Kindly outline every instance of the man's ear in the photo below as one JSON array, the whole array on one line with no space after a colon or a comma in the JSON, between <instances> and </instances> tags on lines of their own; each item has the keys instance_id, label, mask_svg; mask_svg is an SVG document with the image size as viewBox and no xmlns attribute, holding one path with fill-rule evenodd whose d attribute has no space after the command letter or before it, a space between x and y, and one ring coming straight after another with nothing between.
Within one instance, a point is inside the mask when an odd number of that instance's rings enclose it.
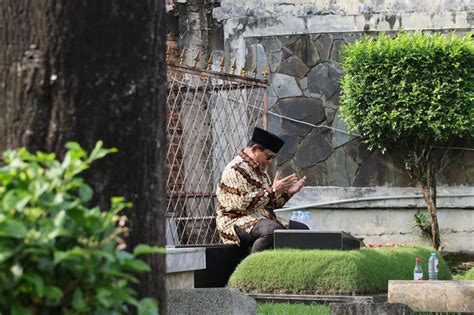
<instances>
[{"instance_id":1,"label":"man's ear","mask_svg":"<svg viewBox=\"0 0 474 315\"><path fill-rule=\"evenodd\" d=\"M251 146L251 151L254 152L255 152L260 149L259 145L255 144Z\"/></svg>"}]
</instances>

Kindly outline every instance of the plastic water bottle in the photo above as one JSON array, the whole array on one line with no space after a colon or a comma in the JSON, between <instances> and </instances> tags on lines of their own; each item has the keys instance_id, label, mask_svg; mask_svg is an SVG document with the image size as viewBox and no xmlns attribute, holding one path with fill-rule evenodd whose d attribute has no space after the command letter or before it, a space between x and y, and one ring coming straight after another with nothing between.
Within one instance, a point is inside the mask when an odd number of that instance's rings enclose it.
<instances>
[{"instance_id":1,"label":"plastic water bottle","mask_svg":"<svg viewBox=\"0 0 474 315\"><path fill-rule=\"evenodd\" d=\"M310 211L305 211L306 218L306 222L305 223L309 228L310 230L312 227L312 215Z\"/></svg>"},{"instance_id":2,"label":"plastic water bottle","mask_svg":"<svg viewBox=\"0 0 474 315\"><path fill-rule=\"evenodd\" d=\"M304 220L303 211L297 211L297 221L301 223L304 223Z\"/></svg>"},{"instance_id":3,"label":"plastic water bottle","mask_svg":"<svg viewBox=\"0 0 474 315\"><path fill-rule=\"evenodd\" d=\"M414 280L423 280L423 272L421 264L421 259L417 257L416 260L416 264L414 270Z\"/></svg>"},{"instance_id":4,"label":"plastic water bottle","mask_svg":"<svg viewBox=\"0 0 474 315\"><path fill-rule=\"evenodd\" d=\"M437 280L438 270L438 259L436 253L432 252L428 262L429 280Z\"/></svg>"},{"instance_id":5,"label":"plastic water bottle","mask_svg":"<svg viewBox=\"0 0 474 315\"><path fill-rule=\"evenodd\" d=\"M291 219L289 220L294 221L298 221L298 216L297 211L293 211L292 214Z\"/></svg>"}]
</instances>

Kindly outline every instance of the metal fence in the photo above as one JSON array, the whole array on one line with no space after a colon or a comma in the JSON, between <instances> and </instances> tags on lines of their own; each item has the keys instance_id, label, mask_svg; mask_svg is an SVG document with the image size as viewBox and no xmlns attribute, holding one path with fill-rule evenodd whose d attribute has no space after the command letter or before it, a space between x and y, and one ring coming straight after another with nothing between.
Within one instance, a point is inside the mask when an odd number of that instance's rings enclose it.
<instances>
[{"instance_id":1,"label":"metal fence","mask_svg":"<svg viewBox=\"0 0 474 315\"><path fill-rule=\"evenodd\" d=\"M267 107L267 81L247 77L245 69L241 70L241 75L227 74L222 72L206 70L179 64L168 64L167 127L167 244L174 245L217 244L221 242L215 226L216 187L223 169L247 143L254 126L266 127ZM257 70L253 70L254 78Z\"/></svg>"}]
</instances>

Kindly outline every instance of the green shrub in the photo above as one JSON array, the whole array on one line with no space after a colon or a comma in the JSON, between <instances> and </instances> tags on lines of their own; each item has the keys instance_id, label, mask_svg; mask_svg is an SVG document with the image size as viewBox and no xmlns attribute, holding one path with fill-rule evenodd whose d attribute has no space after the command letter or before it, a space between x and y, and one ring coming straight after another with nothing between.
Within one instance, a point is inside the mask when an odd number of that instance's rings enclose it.
<instances>
[{"instance_id":1,"label":"green shrub","mask_svg":"<svg viewBox=\"0 0 474 315\"><path fill-rule=\"evenodd\" d=\"M469 269L466 273L459 275L454 276L453 278L456 280L474 280L474 268Z\"/></svg>"},{"instance_id":2,"label":"green shrub","mask_svg":"<svg viewBox=\"0 0 474 315\"><path fill-rule=\"evenodd\" d=\"M361 134L361 141L366 144L370 150L378 149L383 153L388 150L397 150L403 158L407 171L419 182L431 218L432 244L435 249L439 249L441 245L436 205L436 175L451 162L447 154L454 141L466 140L474 134L474 43L470 35L463 38L455 35L408 33L401 32L394 38L382 34L375 38L368 37L344 47L341 53L344 75L342 79L341 116L347 122L350 129ZM437 147L447 147L443 152L435 152Z\"/></svg>"},{"instance_id":3,"label":"green shrub","mask_svg":"<svg viewBox=\"0 0 474 315\"><path fill-rule=\"evenodd\" d=\"M416 257L421 257L425 280L429 278L427 265L432 249L426 248L396 248L371 248L349 251L323 250L271 250L253 254L242 261L230 278L228 285L247 292L255 292L305 294L374 294L387 292L388 280L412 280ZM443 258L439 254L439 272L438 278L442 280L451 279L451 275Z\"/></svg>"},{"instance_id":4,"label":"green shrub","mask_svg":"<svg viewBox=\"0 0 474 315\"><path fill-rule=\"evenodd\" d=\"M140 314L157 314L156 300L148 298L138 301L129 285L138 281L133 274L150 271L149 265L136 257L145 254L161 252L160 249L143 245L137 246L132 254L120 249L124 247L123 238L126 234L125 217L119 215L121 209L132 206L121 198L113 198L110 210L106 212L96 207L89 206L93 193L91 187L78 175L89 167L92 162L114 151L113 149L103 149L100 141L89 155L76 143L67 143L67 154L61 162L55 159L55 155L39 152L33 154L24 149L4 152L5 165L0 170L0 314L116 314L127 313L131 305L137 308Z\"/></svg>"},{"instance_id":5,"label":"green shrub","mask_svg":"<svg viewBox=\"0 0 474 315\"><path fill-rule=\"evenodd\" d=\"M471 136L474 132L474 43L469 35L464 38L455 35L408 33L400 32L394 39L384 34L374 38L367 37L350 45L346 45L341 53L344 75L342 82L341 112L344 118L352 129L362 134L362 141L371 148L377 148L383 152L392 145L399 146L401 141L429 141L430 144L449 141L454 137Z\"/></svg>"}]
</instances>

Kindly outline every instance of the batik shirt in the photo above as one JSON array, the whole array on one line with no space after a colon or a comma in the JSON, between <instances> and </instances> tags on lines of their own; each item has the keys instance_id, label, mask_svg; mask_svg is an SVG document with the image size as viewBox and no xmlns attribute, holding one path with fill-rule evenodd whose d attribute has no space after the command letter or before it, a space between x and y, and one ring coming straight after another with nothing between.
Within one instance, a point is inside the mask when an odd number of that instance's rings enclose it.
<instances>
[{"instance_id":1,"label":"batik shirt","mask_svg":"<svg viewBox=\"0 0 474 315\"><path fill-rule=\"evenodd\" d=\"M287 202L290 197L286 193L280 194L273 192L270 179L267 173L261 170L258 164L243 151L227 165L224 170L216 191L218 204L216 221L218 231L222 240L226 244L239 244L239 240L235 231L234 225L247 232L250 233L253 227L262 219L271 219L287 228L288 226L288 221L280 217L276 216L273 210L281 207Z\"/></svg>"}]
</instances>

